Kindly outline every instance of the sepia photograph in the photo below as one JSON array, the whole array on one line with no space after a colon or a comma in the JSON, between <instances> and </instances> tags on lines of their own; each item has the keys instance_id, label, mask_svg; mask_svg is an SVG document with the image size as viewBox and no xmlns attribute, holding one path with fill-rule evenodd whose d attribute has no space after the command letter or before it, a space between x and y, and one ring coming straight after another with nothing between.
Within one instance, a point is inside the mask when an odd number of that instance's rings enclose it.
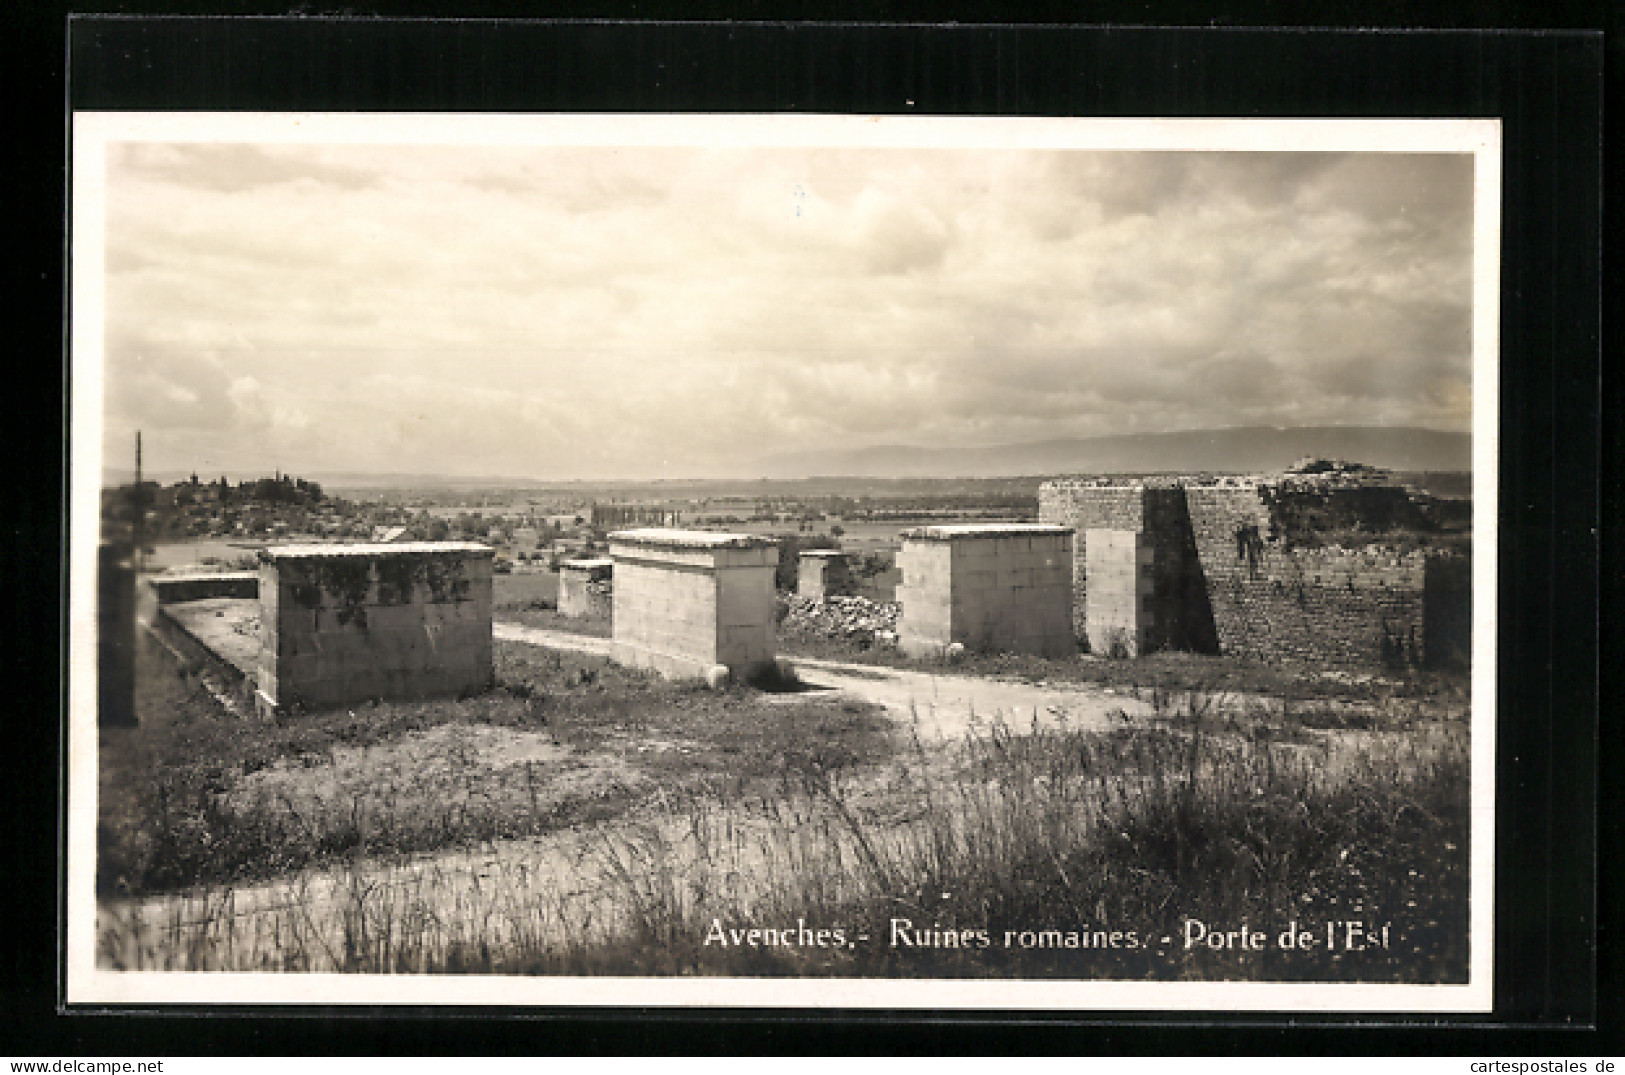
<instances>
[{"instance_id":1,"label":"sepia photograph","mask_svg":"<svg viewBox=\"0 0 1625 1075\"><path fill-rule=\"evenodd\" d=\"M67 999L103 1003L639 1005L1125 1011L1488 1012L1494 962L1495 598L1501 132L1497 120L1133 120L796 115L473 115L130 112L73 115Z\"/></svg>"}]
</instances>

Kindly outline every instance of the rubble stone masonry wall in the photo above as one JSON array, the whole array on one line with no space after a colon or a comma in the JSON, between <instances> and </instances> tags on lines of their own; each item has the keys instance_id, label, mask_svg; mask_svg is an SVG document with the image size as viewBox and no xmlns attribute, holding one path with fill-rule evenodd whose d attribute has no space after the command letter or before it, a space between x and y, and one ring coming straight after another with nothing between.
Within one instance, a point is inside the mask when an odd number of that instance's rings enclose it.
<instances>
[{"instance_id":1,"label":"rubble stone masonry wall","mask_svg":"<svg viewBox=\"0 0 1625 1075\"><path fill-rule=\"evenodd\" d=\"M876 645L887 639L894 641L901 609L898 602L878 602L859 596L836 596L816 598L780 594L778 598L779 614L779 630L781 637L852 642L862 647Z\"/></svg>"},{"instance_id":2,"label":"rubble stone masonry wall","mask_svg":"<svg viewBox=\"0 0 1625 1075\"><path fill-rule=\"evenodd\" d=\"M1472 560L1470 555L1438 555L1428 557L1424 583L1424 653L1427 663L1438 666L1465 665L1471 657L1472 607Z\"/></svg>"},{"instance_id":3,"label":"rubble stone masonry wall","mask_svg":"<svg viewBox=\"0 0 1625 1075\"><path fill-rule=\"evenodd\" d=\"M1192 533L1221 651L1268 660L1285 657L1348 666L1373 666L1398 663L1421 664L1425 658L1424 597L1428 558L1424 553L1335 547L1289 549L1282 542L1269 540L1270 511L1259 485L1239 483L1229 485L1189 486L1185 492Z\"/></svg>"},{"instance_id":4,"label":"rubble stone masonry wall","mask_svg":"<svg viewBox=\"0 0 1625 1075\"><path fill-rule=\"evenodd\" d=\"M1288 658L1346 666L1417 665L1467 650L1470 633L1470 558L1379 547L1294 547L1282 537L1282 506L1307 504L1346 523L1370 500L1391 515L1404 497L1363 490L1314 496L1251 478L1123 480L1086 478L1049 481L1040 488L1040 521L1074 528L1074 623L1080 637L1097 653L1126 647L1131 654L1169 648L1238 654L1267 660ZM1133 550L1138 577L1131 591L1127 582L1128 548L1090 551L1091 532L1122 544L1124 531L1145 535ZM1101 572L1115 589L1091 602L1091 572Z\"/></svg>"}]
</instances>

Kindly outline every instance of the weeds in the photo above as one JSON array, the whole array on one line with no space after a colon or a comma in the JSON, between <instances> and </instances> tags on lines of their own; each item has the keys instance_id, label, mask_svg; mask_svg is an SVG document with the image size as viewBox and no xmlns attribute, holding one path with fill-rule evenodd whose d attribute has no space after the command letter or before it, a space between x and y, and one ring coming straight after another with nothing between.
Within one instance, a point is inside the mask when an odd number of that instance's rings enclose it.
<instances>
[{"instance_id":1,"label":"weeds","mask_svg":"<svg viewBox=\"0 0 1625 1075\"><path fill-rule=\"evenodd\" d=\"M229 719L193 681L167 672L155 654L146 653L138 686L139 728L103 730L97 856L98 893L140 895L203 885L237 885L368 858L392 859L530 837L626 813L658 788L680 789L724 776L747 783L772 778L788 755L815 750L826 764L851 766L883 751L887 725L865 705L848 710L830 701L769 705L746 688L717 693L661 680L590 656L498 643L496 689L459 701L366 704L272 723Z\"/></svg>"},{"instance_id":2,"label":"weeds","mask_svg":"<svg viewBox=\"0 0 1625 1075\"><path fill-rule=\"evenodd\" d=\"M609 638L612 634L612 618L608 613L602 612L579 615L566 615L558 612L555 605L543 602L536 602L504 610L504 618L534 628L595 637Z\"/></svg>"},{"instance_id":3,"label":"weeds","mask_svg":"<svg viewBox=\"0 0 1625 1075\"><path fill-rule=\"evenodd\" d=\"M1460 708L1465 705L1469 682L1464 668L1421 670L1407 667L1381 676L1320 665L1290 661L1266 662L1234 655L1216 656L1169 650L1140 655L1131 660L1112 659L1128 651L1107 649L1107 653L1056 658L1005 652L980 652L969 648L952 661L942 658L911 658L888 646L861 646L845 640L787 636L781 639L781 650L794 655L929 672L950 672L956 675L1006 677L1036 682L1096 685L1120 690L1155 689L1183 692L1212 688L1236 695L1251 694L1301 701L1386 702L1390 700L1418 701Z\"/></svg>"},{"instance_id":4,"label":"weeds","mask_svg":"<svg viewBox=\"0 0 1625 1075\"><path fill-rule=\"evenodd\" d=\"M232 917L226 896L194 897L192 926L110 916L103 922L104 959L116 965L239 966L270 958L281 968L554 974L747 974L1463 981L1466 969L1467 746L1465 725L1415 720L1380 730L1320 729L1310 714L1243 706L1210 691L1153 693L1153 718L1098 731L993 718L957 745L913 741L887 763L816 745L823 713L802 712L780 737L756 742L784 747L773 780L746 782L723 770L646 797L638 814L483 851L457 866L349 865L302 889L281 888L288 907ZM1367 951L1285 952L1272 943L1278 930L1354 920L1390 926L1391 946ZM1272 934L1265 951L1220 951L1183 945L1187 921L1229 931L1244 925ZM771 927L794 944L732 941L750 927ZM807 943L818 929L841 931L844 944Z\"/></svg>"}]
</instances>

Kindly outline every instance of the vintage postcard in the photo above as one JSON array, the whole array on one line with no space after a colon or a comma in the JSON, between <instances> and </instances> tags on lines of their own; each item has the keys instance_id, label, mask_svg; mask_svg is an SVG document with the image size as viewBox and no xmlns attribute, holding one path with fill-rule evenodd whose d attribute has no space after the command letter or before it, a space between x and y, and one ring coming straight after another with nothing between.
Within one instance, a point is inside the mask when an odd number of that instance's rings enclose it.
<instances>
[{"instance_id":1,"label":"vintage postcard","mask_svg":"<svg viewBox=\"0 0 1625 1075\"><path fill-rule=\"evenodd\" d=\"M1141 1011L1486 1012L1492 972L1500 124L1494 121L1108 120L752 115L85 114L72 116L71 619L67 1000L76 1004L390 1004Z\"/></svg>"}]
</instances>

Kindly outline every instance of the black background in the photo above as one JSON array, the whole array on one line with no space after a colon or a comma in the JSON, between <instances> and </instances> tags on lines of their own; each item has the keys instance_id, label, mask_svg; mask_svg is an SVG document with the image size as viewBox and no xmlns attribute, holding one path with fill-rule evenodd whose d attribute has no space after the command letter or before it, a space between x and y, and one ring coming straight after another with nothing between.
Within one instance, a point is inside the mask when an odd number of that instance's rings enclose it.
<instances>
[{"instance_id":1,"label":"black background","mask_svg":"<svg viewBox=\"0 0 1625 1075\"><path fill-rule=\"evenodd\" d=\"M1603 57L1619 60L1617 41L1571 30L1614 25L1602 5L1345 5L1318 17L1365 32L1255 30L1289 14L1280 3L1201 13L1192 5L1110 4L1019 12L1021 21L1095 23L1093 28L982 26L988 12L935 11L962 24L889 26L721 21L679 24L382 21L373 17L437 14L425 4L295 11L299 18L80 18L43 6L8 16L24 92L13 100L31 134L9 168L22 222L12 260L14 310L34 314L35 332L13 335L7 463L15 477L0 594L6 614L0 657L14 687L6 717L10 921L0 951L0 1054L59 1056L121 1055L845 1051L1145 1052L1618 1054L1620 999L1615 917L1600 917L1594 866L1622 847L1617 809L1598 810L1596 775L1621 753L1597 730L1599 598L1617 593L1618 554L1607 545L1599 589L1598 522L1618 520L1619 421L1604 421L1598 359L1603 294L1600 255ZM923 1013L468 1012L332 1011L97 1013L60 1009L58 781L65 637L46 632L44 610L59 609L65 488L64 192L68 109L427 111L712 111L1114 116L1501 117L1504 131L1496 1008L1493 1017L1071 1016ZM882 2L857 12L698 4L684 13L723 21L842 17L900 21L920 15ZM660 18L674 13L629 1L558 13L612 19ZM1568 27L1571 33L1373 31L1380 27ZM529 15L536 9L482 2L457 7L460 15ZM209 12L275 14L289 10L218 3ZM106 11L157 11L156 6L117 4Z\"/></svg>"}]
</instances>

